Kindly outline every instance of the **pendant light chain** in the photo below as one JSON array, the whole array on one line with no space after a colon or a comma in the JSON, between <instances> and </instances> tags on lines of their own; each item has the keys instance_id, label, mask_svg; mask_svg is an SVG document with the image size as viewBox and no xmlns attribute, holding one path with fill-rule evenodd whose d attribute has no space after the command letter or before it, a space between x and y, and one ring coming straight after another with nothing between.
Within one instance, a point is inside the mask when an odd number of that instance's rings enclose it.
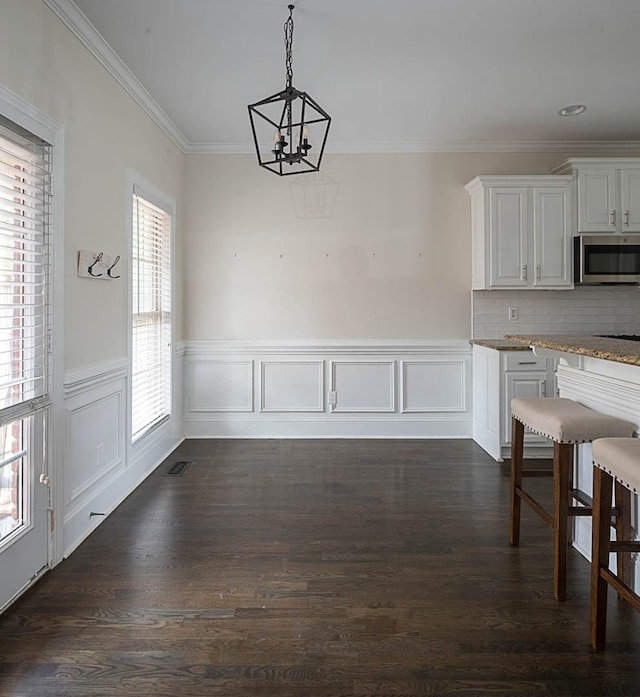
<instances>
[{"instance_id":1,"label":"pendant light chain","mask_svg":"<svg viewBox=\"0 0 640 697\"><path fill-rule=\"evenodd\" d=\"M294 27L292 13L293 13L294 5L289 5L290 14L284 25L285 43L286 82L287 87L291 88L293 80L292 55L293 33Z\"/></svg>"}]
</instances>

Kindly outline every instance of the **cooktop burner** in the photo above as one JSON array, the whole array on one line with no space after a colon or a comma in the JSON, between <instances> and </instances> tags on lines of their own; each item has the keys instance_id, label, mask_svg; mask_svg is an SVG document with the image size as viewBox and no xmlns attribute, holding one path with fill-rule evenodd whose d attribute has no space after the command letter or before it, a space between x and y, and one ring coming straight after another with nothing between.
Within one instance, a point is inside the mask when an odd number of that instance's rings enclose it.
<instances>
[{"instance_id":1,"label":"cooktop burner","mask_svg":"<svg viewBox=\"0 0 640 697\"><path fill-rule=\"evenodd\" d=\"M634 341L640 341L640 335L599 335L601 339L602 338L607 338L627 340Z\"/></svg>"}]
</instances>

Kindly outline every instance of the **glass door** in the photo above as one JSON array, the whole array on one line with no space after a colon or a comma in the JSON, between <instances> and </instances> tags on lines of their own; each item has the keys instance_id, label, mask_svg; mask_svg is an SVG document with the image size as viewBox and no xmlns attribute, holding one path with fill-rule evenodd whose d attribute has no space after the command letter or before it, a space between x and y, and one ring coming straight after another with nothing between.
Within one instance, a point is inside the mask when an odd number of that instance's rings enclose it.
<instances>
[{"instance_id":1,"label":"glass door","mask_svg":"<svg viewBox=\"0 0 640 697\"><path fill-rule=\"evenodd\" d=\"M50 267L50 146L39 138L0 116L0 609L4 608L48 566L49 528L49 483L45 468L45 418L49 405Z\"/></svg>"},{"instance_id":2,"label":"glass door","mask_svg":"<svg viewBox=\"0 0 640 697\"><path fill-rule=\"evenodd\" d=\"M48 497L49 487L38 482L42 468L43 446L43 418L41 414L10 422L0 426L0 550L0 610L7 605L43 571L47 568L48 554Z\"/></svg>"}]
</instances>

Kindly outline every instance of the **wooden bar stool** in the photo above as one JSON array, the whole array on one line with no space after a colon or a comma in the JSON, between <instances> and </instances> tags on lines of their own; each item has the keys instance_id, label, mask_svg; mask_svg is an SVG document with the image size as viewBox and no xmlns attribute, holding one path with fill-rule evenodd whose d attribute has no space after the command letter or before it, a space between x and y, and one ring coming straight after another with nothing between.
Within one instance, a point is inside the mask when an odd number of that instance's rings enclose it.
<instances>
[{"instance_id":1,"label":"wooden bar stool","mask_svg":"<svg viewBox=\"0 0 640 697\"><path fill-rule=\"evenodd\" d=\"M553 530L554 579L553 584L555 599L564 600L566 596L566 577L569 516L591 515L590 499L572 487L572 469L574 445L593 441L597 438L618 437L627 438L632 436L636 427L633 423L596 412L571 400L563 398L516 398L511 401L512 421L510 543L515 546L519 546L521 507L521 501L527 503ZM524 477L541 475L540 470L523 470L524 427L553 440L553 471L542 473L553 476L553 514L549 513L539 502L522 488L522 481ZM571 499L582 505L569 506Z\"/></svg>"},{"instance_id":2,"label":"wooden bar stool","mask_svg":"<svg viewBox=\"0 0 640 697\"><path fill-rule=\"evenodd\" d=\"M592 537L591 594L591 644L594 649L601 650L605 647L607 608L607 591L610 584L617 592L619 597L629 602L636 610L640 611L640 596L631 589L631 564L620 564L621 556L640 551L640 542L631 540L630 507L630 492L640 493L640 438L605 438L593 442L594 479ZM616 507L624 509L625 524L616 530L616 541L610 541L610 526L612 511L612 489L615 480ZM616 574L609 567L609 559L612 552L617 553L618 565Z\"/></svg>"}]
</instances>

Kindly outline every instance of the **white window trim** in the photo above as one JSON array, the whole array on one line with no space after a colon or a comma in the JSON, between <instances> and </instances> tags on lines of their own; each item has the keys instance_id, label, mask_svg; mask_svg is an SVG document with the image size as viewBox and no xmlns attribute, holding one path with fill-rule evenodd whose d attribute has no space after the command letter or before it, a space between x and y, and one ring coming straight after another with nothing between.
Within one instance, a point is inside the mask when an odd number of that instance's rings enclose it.
<instances>
[{"instance_id":1,"label":"white window trim","mask_svg":"<svg viewBox=\"0 0 640 697\"><path fill-rule=\"evenodd\" d=\"M62 520L64 507L63 466L64 460L64 432L63 344L64 308L64 255L62 231L64 227L65 136L64 127L14 93L0 85L0 113L23 128L46 141L52 146L51 175L51 190L52 196L50 232L52 274L50 288L51 337L50 358L50 391L51 405L47 430L47 468L50 479L51 493L51 515L58 521ZM51 568L63 560L63 548L64 542L61 525L56 525L49 535L49 564Z\"/></svg>"},{"instance_id":2,"label":"white window trim","mask_svg":"<svg viewBox=\"0 0 640 697\"><path fill-rule=\"evenodd\" d=\"M175 349L176 323L175 260L176 202L145 177L132 169L127 169L126 196L127 244L128 261L127 266L127 356L128 364L126 426L126 438L128 453L127 466L131 466L137 455L147 448L151 439L158 438L172 429L176 421L177 393L178 382L176 378L177 363ZM171 413L167 419L132 443L132 334L133 315L132 302L132 283L133 259L131 254L133 235L133 199L134 189L136 194L168 213L171 219L170 238L171 270L171 297L172 317L171 340L172 359L171 378Z\"/></svg>"}]
</instances>

